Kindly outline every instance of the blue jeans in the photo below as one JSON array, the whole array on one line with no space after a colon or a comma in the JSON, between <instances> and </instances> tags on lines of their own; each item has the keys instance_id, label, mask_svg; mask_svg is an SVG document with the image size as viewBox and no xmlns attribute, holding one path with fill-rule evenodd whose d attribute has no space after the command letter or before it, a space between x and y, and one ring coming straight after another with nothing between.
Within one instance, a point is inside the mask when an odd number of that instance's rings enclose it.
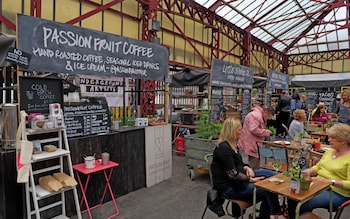
<instances>
[{"instance_id":1,"label":"blue jeans","mask_svg":"<svg viewBox=\"0 0 350 219\"><path fill-rule=\"evenodd\" d=\"M278 195L259 188L257 188L256 193L257 202L261 201L260 212L260 219L269 219L270 215L281 214L280 204L279 203L278 199ZM223 196L227 198L233 199L237 199L246 201L253 202L253 194L254 184L250 182L244 190L231 187L227 189L227 190L223 192ZM257 177L262 176L269 177L275 175L275 173L270 170L260 169L258 170L254 170L255 176Z\"/></svg>"},{"instance_id":2,"label":"blue jeans","mask_svg":"<svg viewBox=\"0 0 350 219\"><path fill-rule=\"evenodd\" d=\"M320 208L329 209L329 205L330 199L329 190L326 190L317 195L308 201L301 205L300 211L300 215L303 213L308 212L312 212L312 210L316 208ZM342 203L350 199L335 192L332 192L332 207L333 211L337 209ZM297 203L296 201L290 200L288 198L288 210L289 218L295 218L295 210Z\"/></svg>"}]
</instances>

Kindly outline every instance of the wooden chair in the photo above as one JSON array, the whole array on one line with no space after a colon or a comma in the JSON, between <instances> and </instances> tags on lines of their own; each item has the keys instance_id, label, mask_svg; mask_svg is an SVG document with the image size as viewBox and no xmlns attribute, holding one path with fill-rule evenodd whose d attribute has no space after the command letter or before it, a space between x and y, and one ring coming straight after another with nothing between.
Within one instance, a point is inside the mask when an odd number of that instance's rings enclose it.
<instances>
[{"instance_id":1,"label":"wooden chair","mask_svg":"<svg viewBox=\"0 0 350 219\"><path fill-rule=\"evenodd\" d=\"M315 165L321 158L323 154L323 153L312 150L309 150L309 167L311 167Z\"/></svg>"},{"instance_id":2,"label":"wooden chair","mask_svg":"<svg viewBox=\"0 0 350 219\"><path fill-rule=\"evenodd\" d=\"M229 199L222 196L221 196L226 202L225 211L226 215L228 215L234 218L238 218L241 217L241 219L243 219L246 209L252 206L252 203L251 203L247 201L233 199ZM213 154L209 154L204 157L204 158L206 162L211 163ZM212 187L213 185L212 174L211 165L209 167L209 174ZM208 201L207 202L206 206L202 214L202 216L201 218L203 219L205 215L208 208ZM231 207L231 212L229 209L230 205ZM209 193L206 194L209 195ZM207 199L208 200L208 196Z\"/></svg>"},{"instance_id":3,"label":"wooden chair","mask_svg":"<svg viewBox=\"0 0 350 219\"><path fill-rule=\"evenodd\" d=\"M282 167L281 167L279 171L283 172L287 170L287 154L286 149L284 149L269 147L270 146L265 144L262 146L258 146L259 153L260 159L263 159L264 164L261 164L260 167L264 169L274 170L273 166L272 165L273 161L277 160L278 159L283 161Z\"/></svg>"}]
</instances>

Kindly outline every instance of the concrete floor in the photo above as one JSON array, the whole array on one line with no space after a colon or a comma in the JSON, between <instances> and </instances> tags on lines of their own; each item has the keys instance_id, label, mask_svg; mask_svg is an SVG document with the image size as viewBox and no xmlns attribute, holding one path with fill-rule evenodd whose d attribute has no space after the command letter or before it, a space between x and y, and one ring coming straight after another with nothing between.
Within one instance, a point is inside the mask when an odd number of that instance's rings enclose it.
<instances>
[{"instance_id":1,"label":"concrete floor","mask_svg":"<svg viewBox=\"0 0 350 219\"><path fill-rule=\"evenodd\" d=\"M186 165L186 161L184 156L179 156L173 153L173 174L171 178L165 181L148 188L143 188L118 198L117 199L117 203L119 207L120 214L115 218L128 219L197 219L201 218L202 213L205 207L206 201L206 193L210 186L210 180L208 174L198 174L192 180L189 178L188 169ZM109 215L113 214L113 202L107 202L99 208L93 210L93 218L99 219L101 218L105 218ZM328 218L328 212L323 209L316 209L314 212L322 218ZM208 210L204 218L207 219L211 219L218 218L215 214ZM253 210L250 208L246 213L244 219L249 219L248 215ZM88 218L88 213L83 214L83 219ZM226 216L222 216L223 219L232 217Z\"/></svg>"}]
</instances>

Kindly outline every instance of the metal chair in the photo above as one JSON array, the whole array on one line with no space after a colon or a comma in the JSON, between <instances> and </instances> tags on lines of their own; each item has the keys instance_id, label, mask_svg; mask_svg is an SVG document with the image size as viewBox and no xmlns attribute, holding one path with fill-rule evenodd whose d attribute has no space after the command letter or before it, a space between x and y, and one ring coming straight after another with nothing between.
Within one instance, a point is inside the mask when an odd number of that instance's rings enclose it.
<instances>
[{"instance_id":1,"label":"metal chair","mask_svg":"<svg viewBox=\"0 0 350 219\"><path fill-rule=\"evenodd\" d=\"M338 208L335 215L333 219L346 219L350 218L350 200L349 200L345 202L339 207Z\"/></svg>"},{"instance_id":2,"label":"metal chair","mask_svg":"<svg viewBox=\"0 0 350 219\"><path fill-rule=\"evenodd\" d=\"M252 206L252 203L251 203L247 201L233 199L229 199L225 197L221 196L220 197L226 201L225 210L225 214L230 216L234 218L238 218L241 217L241 219L243 219L246 209ZM207 201L206 206L202 214L202 216L201 218L203 219L209 206L207 205L211 204L207 202L210 200L209 194L210 195L208 190L207 197ZM211 163L213 154L207 154L204 158L207 163ZM212 174L211 165L209 167L209 174L212 187L213 185ZM231 207L231 212L229 209L230 205Z\"/></svg>"}]
</instances>

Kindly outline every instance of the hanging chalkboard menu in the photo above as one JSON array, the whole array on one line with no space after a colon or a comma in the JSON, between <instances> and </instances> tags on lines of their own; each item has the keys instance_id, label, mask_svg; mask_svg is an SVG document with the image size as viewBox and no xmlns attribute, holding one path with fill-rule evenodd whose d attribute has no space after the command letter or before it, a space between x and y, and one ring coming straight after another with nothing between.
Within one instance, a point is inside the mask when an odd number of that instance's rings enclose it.
<instances>
[{"instance_id":1,"label":"hanging chalkboard menu","mask_svg":"<svg viewBox=\"0 0 350 219\"><path fill-rule=\"evenodd\" d=\"M67 128L67 137L69 138L76 137L80 137L97 134L106 133L110 124L110 120L108 108L107 104L95 103L82 103L78 105L64 105L65 119L65 124Z\"/></svg>"},{"instance_id":2,"label":"hanging chalkboard menu","mask_svg":"<svg viewBox=\"0 0 350 219\"><path fill-rule=\"evenodd\" d=\"M218 122L220 118L222 110L223 110L223 88L219 87L212 87L212 96L211 113L211 121L216 122Z\"/></svg>"},{"instance_id":3,"label":"hanging chalkboard menu","mask_svg":"<svg viewBox=\"0 0 350 219\"><path fill-rule=\"evenodd\" d=\"M270 90L277 89L279 89L288 90L289 84L289 76L290 75L279 72L271 70L269 70L268 79L268 86Z\"/></svg>"},{"instance_id":4,"label":"hanging chalkboard menu","mask_svg":"<svg viewBox=\"0 0 350 219\"><path fill-rule=\"evenodd\" d=\"M48 114L49 112L49 104L54 103L59 103L63 106L63 85L61 79L46 78L36 77L27 77L21 76L23 77L19 77L20 104L20 109L26 111L27 114L33 113L37 113Z\"/></svg>"},{"instance_id":5,"label":"hanging chalkboard menu","mask_svg":"<svg viewBox=\"0 0 350 219\"><path fill-rule=\"evenodd\" d=\"M242 101L242 122L243 122L246 116L250 111L251 101L251 91L249 89L245 89L243 90Z\"/></svg>"},{"instance_id":6,"label":"hanging chalkboard menu","mask_svg":"<svg viewBox=\"0 0 350 219\"><path fill-rule=\"evenodd\" d=\"M333 91L319 91L318 94L318 102L323 102L325 105L328 113L329 112L333 112L332 105L336 98L337 93Z\"/></svg>"},{"instance_id":7,"label":"hanging chalkboard menu","mask_svg":"<svg viewBox=\"0 0 350 219\"><path fill-rule=\"evenodd\" d=\"M253 71L252 69L245 66L240 65L224 61L223 60L213 59L212 63L211 78L211 85L214 86L221 87L244 88L252 89L253 85Z\"/></svg>"},{"instance_id":8,"label":"hanging chalkboard menu","mask_svg":"<svg viewBox=\"0 0 350 219\"><path fill-rule=\"evenodd\" d=\"M156 80L163 80L168 74L169 69L168 62L169 53L167 48L158 44L133 39L102 32L87 29L67 24L64 24L29 16L19 14L17 19L18 21L17 31L18 43L18 49L31 55L31 60L26 70L29 71L78 74L99 75Z\"/></svg>"},{"instance_id":9,"label":"hanging chalkboard menu","mask_svg":"<svg viewBox=\"0 0 350 219\"><path fill-rule=\"evenodd\" d=\"M307 98L306 103L307 110L308 109L314 109L316 106L318 102L318 91L316 90L306 90L305 94Z\"/></svg>"}]
</instances>

